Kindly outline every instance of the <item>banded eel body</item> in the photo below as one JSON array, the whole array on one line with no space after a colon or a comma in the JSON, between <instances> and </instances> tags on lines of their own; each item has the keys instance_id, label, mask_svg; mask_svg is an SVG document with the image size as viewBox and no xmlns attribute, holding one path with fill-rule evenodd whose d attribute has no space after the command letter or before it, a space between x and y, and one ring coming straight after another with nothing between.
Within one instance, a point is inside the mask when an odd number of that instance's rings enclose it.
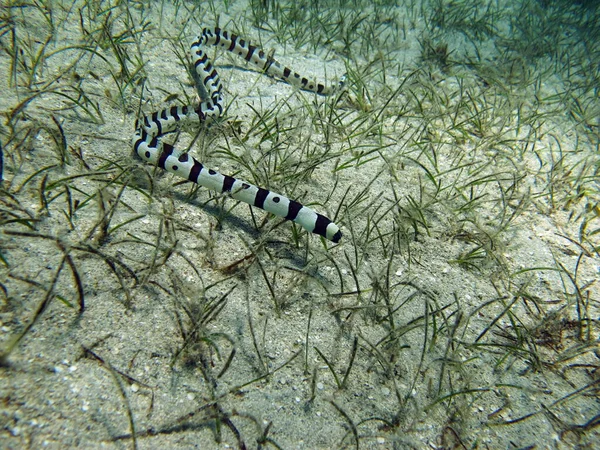
<instances>
[{"instance_id":1,"label":"banded eel body","mask_svg":"<svg viewBox=\"0 0 600 450\"><path fill-rule=\"evenodd\" d=\"M324 95L331 95L343 86L343 78L337 86L327 86L301 76L268 56L261 50L235 35L218 28L213 30L205 28L191 47L191 54L197 77L199 94L203 101L197 106L176 106L148 115L136 123L136 129L133 139L134 150L141 159L207 188L222 193L227 193L235 199L263 209L280 217L294 221L310 232L320 235L336 243L340 241L342 234L338 226L328 218L301 204L282 195L220 173L208 168L187 153L180 153L172 145L162 142L161 136L185 124L197 125L219 117L223 112L222 85L218 74L202 47L208 45L222 47L244 59L254 66L268 75L279 78L298 88Z\"/></svg>"}]
</instances>

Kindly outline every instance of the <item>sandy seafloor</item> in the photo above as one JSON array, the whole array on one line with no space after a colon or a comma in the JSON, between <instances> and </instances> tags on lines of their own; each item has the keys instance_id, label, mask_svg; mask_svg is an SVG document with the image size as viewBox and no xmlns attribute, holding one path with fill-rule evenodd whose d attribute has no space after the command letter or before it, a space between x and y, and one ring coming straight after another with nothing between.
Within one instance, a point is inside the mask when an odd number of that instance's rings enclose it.
<instances>
[{"instance_id":1,"label":"sandy seafloor","mask_svg":"<svg viewBox=\"0 0 600 450\"><path fill-rule=\"evenodd\" d=\"M447 448L599 448L599 249L600 11L595 2L515 0L511 2L452 1L360 2L132 2L106 1L22 2L2 1L0 41L0 134L4 163L0 219L0 427L0 448L300 448ZM348 72L347 91L332 99L303 92L249 68L227 52L208 49L223 80L226 112L219 124L179 135L177 143L210 167L300 199L338 222L345 236L336 246L263 212L179 180L132 157L131 136L137 114L198 101L186 63L189 44L202 28L218 25L249 39L300 73L333 83Z\"/></svg>"}]
</instances>

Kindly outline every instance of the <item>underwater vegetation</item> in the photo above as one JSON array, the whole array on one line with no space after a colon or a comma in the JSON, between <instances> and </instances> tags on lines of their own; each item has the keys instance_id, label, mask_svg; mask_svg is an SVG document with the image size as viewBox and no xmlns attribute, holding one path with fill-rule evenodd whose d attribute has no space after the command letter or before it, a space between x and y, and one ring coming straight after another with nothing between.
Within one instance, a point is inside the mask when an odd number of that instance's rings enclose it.
<instances>
[{"instance_id":1,"label":"underwater vegetation","mask_svg":"<svg viewBox=\"0 0 600 450\"><path fill-rule=\"evenodd\" d=\"M132 1L114 0L4 1L0 7L0 138L2 162L0 193L0 438L2 448L49 447L215 448L501 448L592 447L599 440L600 148L600 7L594 1L516 0L511 3L474 0L324 0ZM153 134L220 172L281 194L334 220L344 235L337 245L306 230L307 220L290 221L198 185L139 159L131 146L137 120L156 111L177 111L201 101L202 87L188 49L204 28L228 30L265 51L259 61L277 60L300 75L330 86L346 75L344 93L323 97L270 77L269 62L257 67L216 46L205 49L223 84L222 112L209 124Z\"/></svg>"}]
</instances>

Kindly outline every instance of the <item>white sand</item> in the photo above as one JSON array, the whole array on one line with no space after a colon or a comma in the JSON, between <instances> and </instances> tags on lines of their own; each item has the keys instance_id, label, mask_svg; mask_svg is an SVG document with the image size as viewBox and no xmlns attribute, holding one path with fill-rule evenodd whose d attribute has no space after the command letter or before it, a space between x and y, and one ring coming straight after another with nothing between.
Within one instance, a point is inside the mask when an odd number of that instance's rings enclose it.
<instances>
[{"instance_id":1,"label":"white sand","mask_svg":"<svg viewBox=\"0 0 600 450\"><path fill-rule=\"evenodd\" d=\"M318 237L303 232L296 247L291 224L202 189L190 196L193 187L157 170L151 190L146 175L154 171L131 156L130 141L142 90L126 85L122 99L117 88L119 65L110 47L61 51L43 60L29 88L22 64L11 75L11 32L3 34L0 70L4 170L0 238L1 253L8 267L0 262L1 349L24 329L49 291L53 302L7 358L8 366L0 370L0 448L132 448L132 420L140 449L269 447L269 438L283 448L354 448L353 423L361 448L594 448L598 441L598 427L582 427L598 415L598 220L598 95L573 87L588 80L586 70L554 70L549 56L526 61L516 52L503 61L500 39L467 39L462 33L443 30L431 40L434 50L441 41L448 43L449 67L421 59L423 38L433 5L365 9L357 31L371 25L379 32L379 49L357 32L348 55L342 41L294 47L295 40L253 26L247 2L237 1L229 7L190 3L130 5L132 27L123 5L114 7L110 17L103 2L94 13L78 1L66 8L54 4L55 35L44 54L91 41L80 31L80 9L87 29L99 34L106 19L113 36L149 25L137 44L123 44L131 59L143 55L147 77L141 108L145 114L196 96L175 49L183 55L200 27L218 24L255 42L298 72L334 82L349 69L349 92L324 119L332 123L327 137L314 109L325 113L328 99L301 92L249 69L233 56L219 51L216 63L230 104L225 124L202 132L190 151L210 167L291 195L332 218L343 201L338 218L345 236L339 245L325 249ZM30 5L10 10L29 69L48 32L48 21ZM51 88L78 98L67 86L80 86L89 97L88 110L100 109L103 123L94 123L82 108L69 109L66 96L46 94L26 102L10 128L9 115L48 80L64 72ZM76 285L68 261L52 286L65 252L71 255L85 293L85 312L78 317ZM497 34L507 39L518 34L507 25L522 13L516 4L496 20ZM567 41L578 26L566 27L560 51L581 59L582 43ZM109 237L99 242L100 197L110 212ZM356 338L358 346L344 389L339 389L323 355L343 381ZM56 154L61 139L53 115L63 128L68 148L65 165ZM107 257L122 261L137 276L106 264ZM257 112L273 125L270 114L278 116L278 130L263 127ZM10 218L35 217L34 230ZM210 309L226 294L222 310L214 318ZM419 221L425 212L416 240L409 216ZM207 319L195 331L188 316ZM185 132L177 144L184 149L192 140ZM464 64L479 52L482 66ZM66 186L75 212L70 222ZM233 348L235 354L223 376L219 377ZM45 182L47 208L38 195ZM572 112L577 104L584 106L583 118ZM381 219L367 238L364 228ZM572 103L566 104L565 89L572 88ZM356 71L366 86L363 92L352 71ZM181 352L186 336L197 336ZM598 64L597 49L588 68ZM37 130L24 140L27 127ZM429 173L440 183L438 193ZM360 202L350 203L364 189Z\"/></svg>"}]
</instances>

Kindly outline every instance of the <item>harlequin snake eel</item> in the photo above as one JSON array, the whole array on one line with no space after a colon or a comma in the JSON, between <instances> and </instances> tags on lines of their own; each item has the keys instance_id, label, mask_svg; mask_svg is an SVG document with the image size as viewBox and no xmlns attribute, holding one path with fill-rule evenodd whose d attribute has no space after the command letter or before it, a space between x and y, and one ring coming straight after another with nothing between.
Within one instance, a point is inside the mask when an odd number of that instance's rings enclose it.
<instances>
[{"instance_id":1,"label":"harlequin snake eel","mask_svg":"<svg viewBox=\"0 0 600 450\"><path fill-rule=\"evenodd\" d=\"M137 121L133 142L134 150L141 159L174 174L212 190L228 194L233 198L297 223L308 231L322 236L335 243L340 241L342 234L338 226L330 219L301 204L282 195L259 187L208 168L187 153L180 152L171 145L162 141L161 137L185 124L200 124L220 117L223 112L222 84L216 70L203 49L204 46L211 45L223 48L239 56L266 74L281 79L298 88L323 95L331 95L343 88L344 76L337 86L328 86L303 77L288 68L283 66L263 51L237 36L219 28L211 29L204 28L200 36L191 44L191 54L197 77L197 86L199 95L202 100L198 106L175 106L150 114Z\"/></svg>"}]
</instances>

